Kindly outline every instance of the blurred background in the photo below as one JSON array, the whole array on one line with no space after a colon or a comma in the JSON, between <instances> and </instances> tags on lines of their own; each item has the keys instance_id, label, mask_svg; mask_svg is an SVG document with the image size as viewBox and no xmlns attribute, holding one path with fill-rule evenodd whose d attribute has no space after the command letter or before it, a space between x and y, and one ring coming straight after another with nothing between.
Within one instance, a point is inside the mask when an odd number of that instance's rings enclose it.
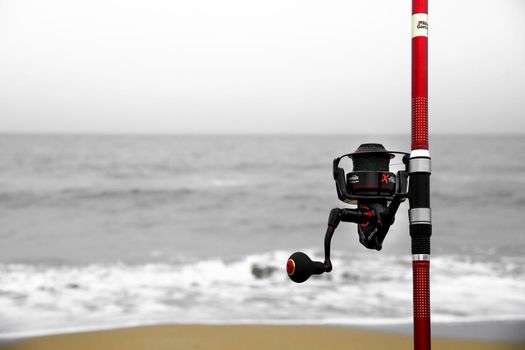
<instances>
[{"instance_id":1,"label":"blurred background","mask_svg":"<svg viewBox=\"0 0 525 350\"><path fill-rule=\"evenodd\" d=\"M380 142L390 150L410 151L410 1L267 1L263 3L230 0L222 1L0 1L0 337L156 323L325 323L360 325L409 323L412 315L412 293L407 208L404 203L380 253L360 246L355 225L341 225L333 238L334 271L301 285L291 284L283 268L290 253L301 250L321 259L325 225L331 208L339 206L331 173L332 159L367 142ZM456 2L450 0L430 3L430 145L433 162L432 187L433 232L432 245L432 308L434 322L525 321L525 239L522 216L525 208L525 65L525 5L521 0Z\"/></svg>"}]
</instances>

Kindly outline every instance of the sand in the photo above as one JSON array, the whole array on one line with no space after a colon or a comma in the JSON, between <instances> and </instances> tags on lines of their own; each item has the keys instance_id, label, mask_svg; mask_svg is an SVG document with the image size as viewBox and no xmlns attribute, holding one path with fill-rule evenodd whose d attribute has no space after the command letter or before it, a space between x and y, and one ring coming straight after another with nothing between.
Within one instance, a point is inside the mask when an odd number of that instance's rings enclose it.
<instances>
[{"instance_id":1,"label":"sand","mask_svg":"<svg viewBox=\"0 0 525 350\"><path fill-rule=\"evenodd\" d=\"M342 327L302 326L152 326L121 329L39 337L15 341L0 346L1 350L39 349L46 350L78 350L93 349L116 350L134 350L193 349L204 350L213 349L222 350L231 349L248 350L288 349L307 350L311 349L348 350L412 349L412 338L409 336L358 330ZM442 339L433 339L433 350L457 349L470 350L525 350L525 344L518 344Z\"/></svg>"}]
</instances>

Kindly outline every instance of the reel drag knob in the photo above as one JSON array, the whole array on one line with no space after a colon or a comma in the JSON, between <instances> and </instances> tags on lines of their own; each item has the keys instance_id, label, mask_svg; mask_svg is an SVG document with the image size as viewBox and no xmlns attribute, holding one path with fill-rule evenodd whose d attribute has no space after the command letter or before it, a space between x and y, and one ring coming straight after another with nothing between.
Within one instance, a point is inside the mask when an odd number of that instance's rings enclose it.
<instances>
[{"instance_id":1,"label":"reel drag knob","mask_svg":"<svg viewBox=\"0 0 525 350\"><path fill-rule=\"evenodd\" d=\"M312 261L305 253L301 252L296 252L289 257L286 267L289 278L293 281L297 283L301 283L307 280L311 275L316 274L321 274L325 272L324 263L319 261Z\"/></svg>"}]
</instances>

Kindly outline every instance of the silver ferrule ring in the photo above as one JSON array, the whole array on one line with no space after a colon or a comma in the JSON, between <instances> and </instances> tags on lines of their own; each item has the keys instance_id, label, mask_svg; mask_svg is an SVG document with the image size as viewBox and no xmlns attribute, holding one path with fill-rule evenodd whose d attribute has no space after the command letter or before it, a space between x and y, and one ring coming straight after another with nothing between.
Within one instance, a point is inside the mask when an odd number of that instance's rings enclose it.
<instances>
[{"instance_id":1,"label":"silver ferrule ring","mask_svg":"<svg viewBox=\"0 0 525 350\"><path fill-rule=\"evenodd\" d=\"M430 261L430 254L413 254L412 256L412 260L415 261Z\"/></svg>"},{"instance_id":2,"label":"silver ferrule ring","mask_svg":"<svg viewBox=\"0 0 525 350\"><path fill-rule=\"evenodd\" d=\"M417 158L412 158L409 160L408 171L410 174L415 173L426 173L430 174L431 172L431 159L426 157L419 157Z\"/></svg>"},{"instance_id":3,"label":"silver ferrule ring","mask_svg":"<svg viewBox=\"0 0 525 350\"><path fill-rule=\"evenodd\" d=\"M431 224L431 209L429 208L411 208L413 209L409 209L409 220L410 224Z\"/></svg>"}]
</instances>

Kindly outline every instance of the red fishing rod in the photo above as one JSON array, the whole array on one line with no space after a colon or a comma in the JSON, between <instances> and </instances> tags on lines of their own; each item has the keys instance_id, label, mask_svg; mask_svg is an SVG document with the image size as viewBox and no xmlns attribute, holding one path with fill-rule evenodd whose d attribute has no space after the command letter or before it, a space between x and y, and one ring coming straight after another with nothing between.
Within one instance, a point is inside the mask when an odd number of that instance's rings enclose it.
<instances>
[{"instance_id":1,"label":"red fishing rod","mask_svg":"<svg viewBox=\"0 0 525 350\"><path fill-rule=\"evenodd\" d=\"M414 346L415 350L430 350L431 346L430 323L430 281L429 277L430 265L430 237L432 231L430 201L430 184L431 162L428 138L428 0L413 0L412 5L412 144L409 164L410 182L409 200L410 206L409 214L410 232L412 243L413 287Z\"/></svg>"},{"instance_id":2,"label":"red fishing rod","mask_svg":"<svg viewBox=\"0 0 525 350\"><path fill-rule=\"evenodd\" d=\"M432 232L430 202L430 183L431 163L428 140L428 0L412 0L412 145L410 153L388 151L380 143L361 144L355 152L343 155L333 160L333 177L335 181L338 198L345 203L356 205L356 208L333 208L330 213L324 243L325 257L324 262L311 260L306 254L299 252L292 254L288 260L286 267L288 275L294 282L301 283L305 281L311 276L331 271L330 248L333 234L340 222L349 222L356 223L360 243L369 249L380 250L400 204L407 199L409 200L409 218L412 252L413 286L414 350L431 350L430 319L430 237ZM399 156L406 168L395 173L390 171L391 160ZM353 168L351 172L347 172L338 165L345 156L352 160Z\"/></svg>"}]
</instances>

